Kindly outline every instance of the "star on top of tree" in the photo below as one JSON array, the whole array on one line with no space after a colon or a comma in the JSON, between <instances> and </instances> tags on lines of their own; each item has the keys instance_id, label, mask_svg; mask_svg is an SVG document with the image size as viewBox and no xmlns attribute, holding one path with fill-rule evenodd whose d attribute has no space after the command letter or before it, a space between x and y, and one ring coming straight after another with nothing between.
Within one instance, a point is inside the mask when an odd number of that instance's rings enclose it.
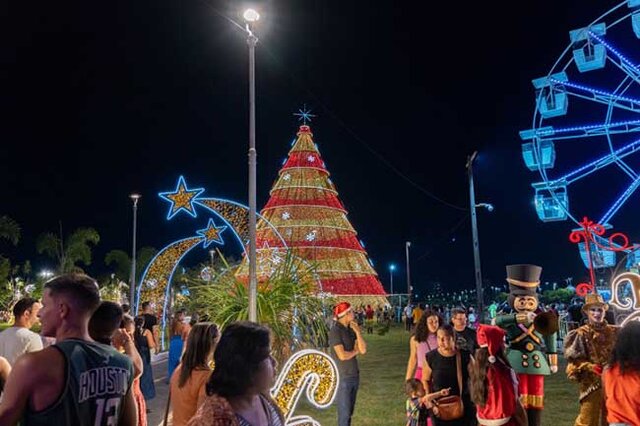
<instances>
[{"instance_id":1,"label":"star on top of tree","mask_svg":"<svg viewBox=\"0 0 640 426\"><path fill-rule=\"evenodd\" d=\"M311 110L307 110L306 105L307 104L303 104L303 108L298 110L299 111L298 113L294 113L293 115L298 117L298 121L302 121L305 126L307 122L311 122L313 117L317 117L315 116L317 115L311 114Z\"/></svg>"}]
</instances>

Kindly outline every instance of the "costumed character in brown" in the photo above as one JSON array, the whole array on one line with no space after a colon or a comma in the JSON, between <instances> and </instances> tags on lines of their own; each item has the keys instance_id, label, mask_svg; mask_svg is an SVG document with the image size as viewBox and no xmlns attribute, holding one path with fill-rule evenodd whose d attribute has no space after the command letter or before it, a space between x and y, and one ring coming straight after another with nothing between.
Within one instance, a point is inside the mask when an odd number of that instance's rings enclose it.
<instances>
[{"instance_id":1,"label":"costumed character in brown","mask_svg":"<svg viewBox=\"0 0 640 426\"><path fill-rule=\"evenodd\" d=\"M557 316L552 312L535 313L538 307L538 297L536 291L539 285L542 270L541 266L522 264L524 265L507 265L506 270L510 291L508 300L515 313L499 315L491 322L505 330L508 341L507 357L512 367L518 375L518 388L522 403L527 412L529 426L539 426L541 422L541 416L544 405L544 376L557 372L557 335L558 325Z\"/></svg>"},{"instance_id":2,"label":"costumed character in brown","mask_svg":"<svg viewBox=\"0 0 640 426\"><path fill-rule=\"evenodd\" d=\"M596 426L607 425L601 376L604 366L608 361L615 343L617 327L608 324L604 316L609 307L599 294L586 294L583 309L588 318L588 323L570 332L566 337L564 345L564 354L568 363L566 372L569 379L579 383L579 392L580 412L574 423L575 426Z\"/></svg>"}]
</instances>

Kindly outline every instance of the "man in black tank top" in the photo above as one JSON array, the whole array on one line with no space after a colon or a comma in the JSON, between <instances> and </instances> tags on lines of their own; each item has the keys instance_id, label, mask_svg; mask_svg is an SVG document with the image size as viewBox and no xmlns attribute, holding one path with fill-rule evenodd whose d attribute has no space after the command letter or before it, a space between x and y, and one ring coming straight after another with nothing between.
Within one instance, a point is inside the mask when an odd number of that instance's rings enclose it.
<instances>
[{"instance_id":1,"label":"man in black tank top","mask_svg":"<svg viewBox=\"0 0 640 426\"><path fill-rule=\"evenodd\" d=\"M0 407L0 425L16 425L19 420L22 426L33 426L112 425L135 426L137 421L136 406L131 389L133 370L131 361L111 347L91 341L88 331L89 319L100 303L97 283L92 278L79 274L70 274L57 277L45 284L42 308L39 313L43 336L56 337L56 344L41 351L23 355L17 361L7 382Z\"/></svg>"}]
</instances>

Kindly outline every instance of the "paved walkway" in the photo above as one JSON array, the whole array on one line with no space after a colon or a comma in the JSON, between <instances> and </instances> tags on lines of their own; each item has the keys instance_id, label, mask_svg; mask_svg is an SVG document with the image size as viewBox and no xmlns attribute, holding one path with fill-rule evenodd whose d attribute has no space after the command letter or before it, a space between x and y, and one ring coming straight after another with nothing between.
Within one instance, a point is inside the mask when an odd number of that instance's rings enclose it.
<instances>
[{"instance_id":1,"label":"paved walkway","mask_svg":"<svg viewBox=\"0 0 640 426\"><path fill-rule=\"evenodd\" d=\"M152 411L147 414L149 426L161 426L164 418L169 391L169 387L166 383L167 379L167 352L160 354L152 360L153 375L156 389L156 397L152 400L147 402L147 407ZM170 415L168 419L172 419Z\"/></svg>"}]
</instances>

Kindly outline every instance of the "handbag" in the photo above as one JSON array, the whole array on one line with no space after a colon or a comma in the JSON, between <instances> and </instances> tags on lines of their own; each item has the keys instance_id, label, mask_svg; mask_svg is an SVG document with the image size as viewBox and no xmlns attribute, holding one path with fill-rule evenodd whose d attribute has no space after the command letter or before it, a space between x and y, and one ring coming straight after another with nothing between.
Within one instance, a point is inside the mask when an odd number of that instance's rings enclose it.
<instances>
[{"instance_id":1,"label":"handbag","mask_svg":"<svg viewBox=\"0 0 640 426\"><path fill-rule=\"evenodd\" d=\"M462 399L462 376L461 357L460 352L457 352L456 357L456 362L457 376L460 395L451 395L440 398L434 401L434 405L433 412L435 416L442 420L454 420L462 418L464 414L464 407Z\"/></svg>"}]
</instances>

